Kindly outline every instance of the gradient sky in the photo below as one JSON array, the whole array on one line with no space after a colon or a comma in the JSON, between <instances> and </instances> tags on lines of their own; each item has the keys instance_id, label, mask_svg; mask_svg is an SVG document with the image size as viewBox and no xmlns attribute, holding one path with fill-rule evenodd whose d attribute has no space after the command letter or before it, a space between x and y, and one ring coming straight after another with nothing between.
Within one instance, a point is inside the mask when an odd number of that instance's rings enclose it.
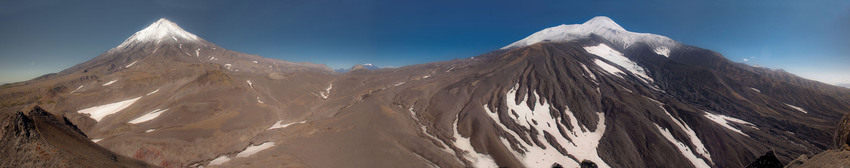
<instances>
[{"instance_id":1,"label":"gradient sky","mask_svg":"<svg viewBox=\"0 0 850 168\"><path fill-rule=\"evenodd\" d=\"M595 16L608 16L628 30L664 35L683 43L717 51L733 61L788 71L804 77L832 84L850 82L850 1L843 0L791 1L722 0L718 1L686 0L611 1L607 0L556 1L552 0L530 1L477 1L439 0L404 2L392 0L343 0L337 1L315 0L239 1L206 0L92 1L1 0L0 5L0 83L23 81L48 73L57 72L88 60L116 46L133 34L160 18L167 18L188 31L227 49L289 61L326 64L332 68L346 68L355 64L370 63L385 67L394 67L475 56L504 46L545 28L565 24L581 23Z\"/></svg>"}]
</instances>

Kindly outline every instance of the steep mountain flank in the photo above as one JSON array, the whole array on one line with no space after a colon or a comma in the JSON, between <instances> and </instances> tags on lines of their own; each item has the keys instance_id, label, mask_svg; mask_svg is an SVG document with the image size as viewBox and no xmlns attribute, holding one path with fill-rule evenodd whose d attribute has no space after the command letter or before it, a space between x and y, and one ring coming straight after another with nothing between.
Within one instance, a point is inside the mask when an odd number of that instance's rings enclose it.
<instances>
[{"instance_id":1,"label":"steep mountain flank","mask_svg":"<svg viewBox=\"0 0 850 168\"><path fill-rule=\"evenodd\" d=\"M72 123L65 118L60 119L36 106L26 115L22 112L3 112L0 134L0 151L2 151L0 167L152 167L146 163L116 154L93 143Z\"/></svg>"},{"instance_id":2,"label":"steep mountain flank","mask_svg":"<svg viewBox=\"0 0 850 168\"><path fill-rule=\"evenodd\" d=\"M791 75L732 62L716 52L682 44L660 35L630 32L606 17L596 17L585 23L548 28L496 51L465 59L381 69L358 68L346 73L335 73L324 65L287 62L223 49L183 30L175 24L163 19L136 33L119 46L93 59L58 73L25 82L7 85L0 89L0 108L14 110L36 104L68 119L49 123L75 123L79 126L53 130L83 133L88 136L68 136L78 141L89 140L121 156L127 156L161 167L586 167L744 167L757 160L764 165L787 163L801 155L820 153L834 145L835 124L850 110L850 104L842 94L848 90L830 87ZM41 121L32 115L33 123L10 114L11 130L26 130ZM11 131L17 137L39 137L26 131ZM25 148L15 143L3 143L9 148ZM44 164L65 163L59 158ZM838 143L847 137L840 130ZM92 164L100 164L101 160L91 160Z\"/></svg>"}]
</instances>

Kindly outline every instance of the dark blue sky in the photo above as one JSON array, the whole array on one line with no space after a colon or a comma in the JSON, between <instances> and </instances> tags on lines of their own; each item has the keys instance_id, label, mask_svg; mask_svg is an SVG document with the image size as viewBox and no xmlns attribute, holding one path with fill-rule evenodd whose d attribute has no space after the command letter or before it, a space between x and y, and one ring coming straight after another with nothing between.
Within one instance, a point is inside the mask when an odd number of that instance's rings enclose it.
<instances>
[{"instance_id":1,"label":"dark blue sky","mask_svg":"<svg viewBox=\"0 0 850 168\"><path fill-rule=\"evenodd\" d=\"M326 64L333 68L349 67L355 64L366 63L392 67L470 57L500 48L542 29L563 24L582 23L596 15L608 16L630 31L660 34L687 44L714 50L734 61L789 71L808 78L830 83L850 83L850 5L850 1L842 0L795 1L783 0L768 1L740 0L705 1L701 0L595 1L586 0L576 1L473 1L441 0L404 2L389 0L348 0L336 1L314 0L248 1L199 0L107 1L86 1L4 0L0 3L0 83L22 81L44 74L59 71L90 59L116 46L132 34L160 18L168 18L188 31L225 48L251 54L290 61Z\"/></svg>"}]
</instances>

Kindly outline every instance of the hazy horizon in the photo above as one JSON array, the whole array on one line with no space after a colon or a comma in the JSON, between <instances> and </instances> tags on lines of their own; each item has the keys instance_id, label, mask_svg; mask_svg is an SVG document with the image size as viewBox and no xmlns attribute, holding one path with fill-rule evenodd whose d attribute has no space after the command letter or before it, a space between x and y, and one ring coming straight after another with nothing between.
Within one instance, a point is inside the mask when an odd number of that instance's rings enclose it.
<instances>
[{"instance_id":1,"label":"hazy horizon","mask_svg":"<svg viewBox=\"0 0 850 168\"><path fill-rule=\"evenodd\" d=\"M766 3L730 1L710 2L650 1L636 2L531 1L522 3L509 1L465 2L445 1L411 2L377 1L265 1L258 3L241 3L237 1L186 1L165 3L165 1L131 2L94 1L80 2L24 1L0 2L0 48L0 83L10 83L28 80L45 74L57 72L95 57L118 45L132 34L160 18L166 18L180 25L183 29L227 49L287 61L325 64L333 69L348 68L356 64L370 63L383 67L395 67L470 57L498 49L542 29L563 24L579 24L595 16L608 16L629 31L663 35L686 44L717 51L733 61L756 66L785 70L803 77L831 84L850 83L850 57L846 56L850 49L845 47L850 41L850 6L850 2L836 1L802 2L785 1Z\"/></svg>"}]
</instances>

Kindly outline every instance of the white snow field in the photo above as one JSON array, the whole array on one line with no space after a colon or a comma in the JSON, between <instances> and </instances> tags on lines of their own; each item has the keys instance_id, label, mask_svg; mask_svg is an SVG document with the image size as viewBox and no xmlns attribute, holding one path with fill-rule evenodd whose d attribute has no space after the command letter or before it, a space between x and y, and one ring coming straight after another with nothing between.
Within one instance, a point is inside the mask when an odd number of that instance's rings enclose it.
<instances>
[{"instance_id":1,"label":"white snow field","mask_svg":"<svg viewBox=\"0 0 850 168\"><path fill-rule=\"evenodd\" d=\"M136 61L133 62L125 66L125 68L129 68L130 67L136 63L138 62Z\"/></svg>"},{"instance_id":2,"label":"white snow field","mask_svg":"<svg viewBox=\"0 0 850 168\"><path fill-rule=\"evenodd\" d=\"M687 134L690 141L695 146L696 150L692 150L701 155L705 158L707 158L709 162L713 163L710 153L702 142L696 134L695 131L682 121L672 116L663 106L664 104L656 100L646 97L649 100L657 104L659 108L663 110L668 117L681 129ZM691 151L691 150L688 146L688 150Z\"/></svg>"},{"instance_id":3,"label":"white snow field","mask_svg":"<svg viewBox=\"0 0 850 168\"><path fill-rule=\"evenodd\" d=\"M283 128L285 128L291 125L296 124L301 124L306 123L306 120L305 120L298 122L289 123L285 124L281 124L283 120L280 120L266 130L269 130Z\"/></svg>"},{"instance_id":4,"label":"white snow field","mask_svg":"<svg viewBox=\"0 0 850 168\"><path fill-rule=\"evenodd\" d=\"M84 87L84 85L80 85L79 87L74 90L68 93L74 93L80 89Z\"/></svg>"},{"instance_id":5,"label":"white snow field","mask_svg":"<svg viewBox=\"0 0 850 168\"><path fill-rule=\"evenodd\" d=\"M671 49L679 45L679 43L667 37L659 35L647 33L637 33L628 31L609 18L604 16L597 16L582 24L561 25L544 29L500 49L508 49L527 46L540 42L548 41L561 42L590 37L592 33L600 36L623 48L627 48L637 42L644 42L657 51L662 51ZM664 54L659 54L662 55L669 56Z\"/></svg>"},{"instance_id":6,"label":"white snow field","mask_svg":"<svg viewBox=\"0 0 850 168\"><path fill-rule=\"evenodd\" d=\"M552 117L550 113L550 104L544 99L539 96L536 91L529 91L520 102L516 102L517 92L520 84L516 84L506 95L507 106L511 111L515 111L518 116L514 118L516 123L526 128L534 127L537 131L547 132L555 138L556 142L570 154L575 157L578 161L573 160L557 151L554 146L548 143L543 143L548 147L534 147L530 144L523 143L517 144L521 147L526 149L525 154L521 154L516 151L512 151L527 167L549 167L554 162L558 163L565 167L578 167L581 160L589 160L594 162L600 167L611 167L598 156L597 148L606 128L604 113L597 113L599 119L597 123L595 131L591 131L585 126L579 124L573 113L568 107L564 107L564 113L570 120L571 130L564 126L560 118ZM519 138L518 135L507 129L501 122L496 114L489 111L489 108L485 107L486 111L491 118L498 122L501 128L516 138ZM525 104L532 95L536 98L537 102L533 102L534 110ZM566 131L569 139L560 135L559 128ZM543 133L539 133L537 139L546 139ZM510 145L505 138L501 139L506 146ZM531 122L536 120L538 124Z\"/></svg>"},{"instance_id":7,"label":"white snow field","mask_svg":"<svg viewBox=\"0 0 850 168\"><path fill-rule=\"evenodd\" d=\"M119 80L117 79L110 81L102 85L103 86L107 86L112 84L117 81Z\"/></svg>"},{"instance_id":8,"label":"white snow field","mask_svg":"<svg viewBox=\"0 0 850 168\"><path fill-rule=\"evenodd\" d=\"M741 130L730 125L729 126L729 122L733 122L738 124L750 126L752 128L758 129L755 125L746 121L739 119L719 114L715 114L704 111L705 113L705 117L714 122L730 130L749 137L750 136L746 134L741 131Z\"/></svg>"},{"instance_id":9,"label":"white snow field","mask_svg":"<svg viewBox=\"0 0 850 168\"><path fill-rule=\"evenodd\" d=\"M587 52L601 57L609 61L622 67L633 74L637 75L640 78L645 82L650 83L654 80L647 75L645 69L637 64L626 57L621 53L611 48L605 44L602 43L596 46L583 47Z\"/></svg>"},{"instance_id":10,"label":"white snow field","mask_svg":"<svg viewBox=\"0 0 850 168\"><path fill-rule=\"evenodd\" d=\"M460 116L458 115L454 122L453 127L454 133L453 137L455 138L453 145L462 151L462 157L468 160L474 164L474 167L483 168L489 168L498 167L494 160L488 155L476 152L471 144L470 138L466 138L459 134L457 127L459 118Z\"/></svg>"},{"instance_id":11,"label":"white snow field","mask_svg":"<svg viewBox=\"0 0 850 168\"><path fill-rule=\"evenodd\" d=\"M787 104L784 104L790 107L799 111L807 114L808 112L802 108L800 107L785 103Z\"/></svg>"},{"instance_id":12,"label":"white snow field","mask_svg":"<svg viewBox=\"0 0 850 168\"><path fill-rule=\"evenodd\" d=\"M670 52L671 52L669 48L665 47L662 46L662 47L655 48L653 51L657 54L660 55L667 57L669 57Z\"/></svg>"},{"instance_id":13,"label":"white snow field","mask_svg":"<svg viewBox=\"0 0 850 168\"><path fill-rule=\"evenodd\" d=\"M675 139L670 131L665 128L660 127L659 125L655 124L655 125L662 134L668 141L672 143L678 148L682 155L684 155L695 167L700 168L710 168L710 166L702 159L697 157L691 150L688 146L681 142Z\"/></svg>"},{"instance_id":14,"label":"white snow field","mask_svg":"<svg viewBox=\"0 0 850 168\"><path fill-rule=\"evenodd\" d=\"M612 74L616 75L621 78L624 78L625 73L619 69L603 61L598 59L594 59L594 63L601 68L607 72L611 74Z\"/></svg>"},{"instance_id":15,"label":"white snow field","mask_svg":"<svg viewBox=\"0 0 850 168\"><path fill-rule=\"evenodd\" d=\"M333 84L330 84L325 90L325 92L321 92L320 95L323 99L327 99L330 94L330 92L333 86Z\"/></svg>"},{"instance_id":16,"label":"white snow field","mask_svg":"<svg viewBox=\"0 0 850 168\"><path fill-rule=\"evenodd\" d=\"M137 100L142 97L137 97L135 98L121 101L113 103L102 105L97 106L84 109L78 111L78 113L89 114L90 118L94 119L99 122L101 120L105 117L112 114L116 113L128 107L137 101Z\"/></svg>"},{"instance_id":17,"label":"white snow field","mask_svg":"<svg viewBox=\"0 0 850 168\"><path fill-rule=\"evenodd\" d=\"M155 90L151 92L146 94L147 95L151 95L156 93L160 90L158 89Z\"/></svg>"},{"instance_id":18,"label":"white snow field","mask_svg":"<svg viewBox=\"0 0 850 168\"><path fill-rule=\"evenodd\" d=\"M272 147L276 145L275 144L274 142L266 142L259 145L247 147L245 150L239 153L238 153L236 157L248 157L261 151Z\"/></svg>"},{"instance_id":19,"label":"white snow field","mask_svg":"<svg viewBox=\"0 0 850 168\"><path fill-rule=\"evenodd\" d=\"M210 162L208 165L220 165L224 163L229 161L230 159L230 158L224 155L223 155L211 161Z\"/></svg>"},{"instance_id":20,"label":"white snow field","mask_svg":"<svg viewBox=\"0 0 850 168\"><path fill-rule=\"evenodd\" d=\"M264 150L272 147L275 146L275 142L266 142L259 145L251 146L249 146L244 150L238 153L235 158L245 157L249 157L252 155ZM220 165L225 163L233 159L225 155L223 155L218 157L211 161L208 165Z\"/></svg>"},{"instance_id":21,"label":"white snow field","mask_svg":"<svg viewBox=\"0 0 850 168\"><path fill-rule=\"evenodd\" d=\"M139 117L135 119L128 122L128 123L135 124L146 122L152 120L156 118L164 112L168 110L169 109L159 110L161 109L157 109L153 111Z\"/></svg>"},{"instance_id":22,"label":"white snow field","mask_svg":"<svg viewBox=\"0 0 850 168\"><path fill-rule=\"evenodd\" d=\"M181 39L195 42L199 42L199 38L193 34L187 32L174 23L162 18L152 24L146 28L134 34L117 47L115 48L123 48L132 44L142 42L152 42L154 41L158 43L162 40L170 36L174 41L178 41L177 36Z\"/></svg>"}]
</instances>

